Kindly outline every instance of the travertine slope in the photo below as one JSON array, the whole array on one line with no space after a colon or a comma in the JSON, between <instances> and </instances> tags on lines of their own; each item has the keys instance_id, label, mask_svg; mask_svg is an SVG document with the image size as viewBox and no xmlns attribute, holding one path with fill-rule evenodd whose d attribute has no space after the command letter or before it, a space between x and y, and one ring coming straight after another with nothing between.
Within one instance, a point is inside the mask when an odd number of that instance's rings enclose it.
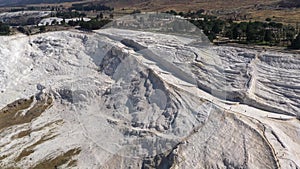
<instances>
[{"instance_id":1,"label":"travertine slope","mask_svg":"<svg viewBox=\"0 0 300 169\"><path fill-rule=\"evenodd\" d=\"M0 50L0 85L1 91L0 107L0 168L166 168L270 168L296 169L300 167L300 125L299 121L300 95L300 55L286 54L229 47L217 47L196 44L194 39L175 35L108 28L89 33L70 31L45 33L28 37L21 35L1 37Z\"/></svg>"}]
</instances>

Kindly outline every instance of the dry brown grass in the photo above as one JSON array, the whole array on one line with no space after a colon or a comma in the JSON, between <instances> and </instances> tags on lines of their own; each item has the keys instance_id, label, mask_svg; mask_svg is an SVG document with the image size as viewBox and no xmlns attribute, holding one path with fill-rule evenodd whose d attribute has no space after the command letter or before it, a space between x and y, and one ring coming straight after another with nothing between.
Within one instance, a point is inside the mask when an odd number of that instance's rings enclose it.
<instances>
[{"instance_id":1,"label":"dry brown grass","mask_svg":"<svg viewBox=\"0 0 300 169\"><path fill-rule=\"evenodd\" d=\"M38 145L39 145L45 142L54 138L55 137L56 137L55 135L53 136L46 135L44 136L35 143L28 147L24 149L23 150L15 160L15 162L19 162L22 158L28 156L34 152L34 148Z\"/></svg>"},{"instance_id":2,"label":"dry brown grass","mask_svg":"<svg viewBox=\"0 0 300 169\"><path fill-rule=\"evenodd\" d=\"M69 167L75 167L76 166L78 161L73 159L74 160L69 161L68 165L66 166Z\"/></svg>"},{"instance_id":3,"label":"dry brown grass","mask_svg":"<svg viewBox=\"0 0 300 169\"><path fill-rule=\"evenodd\" d=\"M29 129L22 131L11 137L13 139L18 139L29 135L30 133L43 130L44 129L53 125L60 125L64 122L63 121L62 119L58 120L57 120L46 124L38 128L34 129L33 130Z\"/></svg>"},{"instance_id":4,"label":"dry brown grass","mask_svg":"<svg viewBox=\"0 0 300 169\"><path fill-rule=\"evenodd\" d=\"M7 106L0 110L0 130L9 127L16 125L18 125L28 123L32 120L41 115L44 111L52 106L53 99L50 97L46 97L45 99L38 101L30 108L31 104L33 103L34 98L33 96L28 99L20 99L12 103L7 105ZM24 114L23 116L21 112L26 110L26 109L31 108Z\"/></svg>"},{"instance_id":5,"label":"dry brown grass","mask_svg":"<svg viewBox=\"0 0 300 169\"><path fill-rule=\"evenodd\" d=\"M117 13L127 13L135 9L139 9L143 11L157 11L161 12L170 10L183 11L185 12L190 11L196 11L200 9L205 9L206 11L210 11L215 14L217 13L214 11L226 11L230 13L224 15L223 13L218 16L222 17L226 17L224 18L233 17L230 12L236 11L236 13L242 16L247 14L247 19L252 17L252 20L263 21L268 17L272 19L277 22L287 23L295 23L300 21L300 9L295 9L277 10L273 9L265 10L259 9L259 6L271 6L275 7L280 0L254 0L248 1L234 0L230 1L224 0L217 0L213 1L203 0L157 0L141 1L143 0L129 1L121 0L117 2L113 1L108 2L107 4L115 7Z\"/></svg>"},{"instance_id":6,"label":"dry brown grass","mask_svg":"<svg viewBox=\"0 0 300 169\"><path fill-rule=\"evenodd\" d=\"M0 161L6 158L7 156L8 155L4 155L0 156Z\"/></svg>"},{"instance_id":7,"label":"dry brown grass","mask_svg":"<svg viewBox=\"0 0 300 169\"><path fill-rule=\"evenodd\" d=\"M295 24L300 22L300 9L289 9L285 10L262 10L249 12L253 20L261 21L265 21L266 18L270 18L273 20L271 21L286 23ZM294 26L296 25L292 25Z\"/></svg>"},{"instance_id":8,"label":"dry brown grass","mask_svg":"<svg viewBox=\"0 0 300 169\"><path fill-rule=\"evenodd\" d=\"M21 99L7 105L7 106L0 110L0 130L2 130L4 128L15 125L24 123L27 120L23 120L22 117L19 112L26 109L30 107L33 101L34 97L33 96L29 99Z\"/></svg>"},{"instance_id":9,"label":"dry brown grass","mask_svg":"<svg viewBox=\"0 0 300 169\"><path fill-rule=\"evenodd\" d=\"M28 156L34 152L34 150L30 149L31 150L26 149L24 150L20 153L20 154L15 160L15 162L19 162L22 158Z\"/></svg>"},{"instance_id":10,"label":"dry brown grass","mask_svg":"<svg viewBox=\"0 0 300 169\"><path fill-rule=\"evenodd\" d=\"M249 1L235 0L227 1L229 0L214 0L216 1L208 0L145 0L114 0L110 1L98 0L84 0L82 1L70 2L51 4L41 4L27 5L30 6L57 6L61 5L68 9L72 4L90 2L99 2L115 8L115 16L120 16L131 13L133 10L138 9L144 11L155 11L162 12L170 10L183 11L183 12L192 11L196 11L200 9L204 9L211 12L223 10L231 11L235 11L240 14L249 16L253 18L253 20L264 21L267 17L271 17L275 16L274 21L286 23L294 23L298 22L300 18L300 14L299 9L293 10L290 9L286 10L256 10L256 6L277 6L275 5L282 0L253 0ZM231 14L221 14L220 17L232 17Z\"/></svg>"},{"instance_id":11,"label":"dry brown grass","mask_svg":"<svg viewBox=\"0 0 300 169\"><path fill-rule=\"evenodd\" d=\"M270 4L281 0L253 0L249 1L235 0L227 1L229 0L214 0L216 1L208 0L145 0L113 0L109 1L101 0L86 0L78 1L80 0L73 2L69 2L50 4L45 3L28 5L26 6L59 6L61 5L67 8L72 6L72 4L84 3L89 2L93 2L93 3L97 2L111 6L118 10L124 8L139 9L151 11L165 11L170 9L174 9L180 11L196 10L201 9L212 10L229 9L245 7L253 6L259 4Z\"/></svg>"},{"instance_id":12,"label":"dry brown grass","mask_svg":"<svg viewBox=\"0 0 300 169\"><path fill-rule=\"evenodd\" d=\"M178 11L185 11L202 9L209 10L231 9L242 8L254 6L258 4L270 4L280 1L278 0L253 0L249 1L233 0L229 1L225 0L217 0L213 1L203 0L162 0L142 1L136 0L138 1L119 1L117 2L111 1L108 3L118 9L127 8L134 8L151 11L164 11L172 9Z\"/></svg>"},{"instance_id":13,"label":"dry brown grass","mask_svg":"<svg viewBox=\"0 0 300 169\"><path fill-rule=\"evenodd\" d=\"M0 131L6 128L11 127L15 125L25 124L30 122L34 119L40 116L44 111L52 106L53 100L50 96L44 98L44 99L37 101L33 106L34 96L33 96L28 99L20 99L13 102L7 105L7 106L0 110ZM17 161L21 160L24 156L28 156L29 154L33 153L33 148L37 145L51 138L46 137L45 139L44 137L36 143L22 151L18 158L17 156L16 162ZM32 131L28 129L29 130L26 130L22 131L14 136L12 136L12 139L21 138L30 134ZM6 158L6 156L2 156L0 159L2 159ZM24 116L21 112L25 112Z\"/></svg>"},{"instance_id":14,"label":"dry brown grass","mask_svg":"<svg viewBox=\"0 0 300 169\"><path fill-rule=\"evenodd\" d=\"M57 167L65 164L70 165L76 165L76 160L71 159L82 151L81 150L80 148L74 148L52 159L46 159L46 160L41 162L32 168L33 169L53 169Z\"/></svg>"},{"instance_id":15,"label":"dry brown grass","mask_svg":"<svg viewBox=\"0 0 300 169\"><path fill-rule=\"evenodd\" d=\"M21 138L27 136L31 133L31 130L24 130L26 131L21 131L21 132L17 134L16 138Z\"/></svg>"}]
</instances>

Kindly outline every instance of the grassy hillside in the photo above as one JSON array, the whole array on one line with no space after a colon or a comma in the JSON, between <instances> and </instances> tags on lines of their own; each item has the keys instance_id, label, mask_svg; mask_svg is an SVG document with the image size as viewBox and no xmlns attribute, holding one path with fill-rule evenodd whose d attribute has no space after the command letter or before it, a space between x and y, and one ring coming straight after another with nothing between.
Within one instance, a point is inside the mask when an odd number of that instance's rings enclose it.
<instances>
[{"instance_id":1,"label":"grassy hillside","mask_svg":"<svg viewBox=\"0 0 300 169\"><path fill-rule=\"evenodd\" d=\"M116 13L124 14L127 12L129 13L136 9L143 11L154 11L163 12L171 10L186 12L191 11L196 11L200 9L204 9L208 14L217 16L225 18L232 18L235 20L243 21L254 20L263 21L267 18L272 18L273 22L274 21L285 23L290 23L296 25L296 23L300 21L300 7L300 0L253 0L249 1L241 0L230 0L232 1L224 0L10 0L0 0L0 6L7 5L15 6L20 5L32 4L45 6L46 5L51 5L51 3L56 3L60 5L63 5L68 8L74 3L84 3L89 2L102 4L107 5L114 8Z\"/></svg>"},{"instance_id":2,"label":"grassy hillside","mask_svg":"<svg viewBox=\"0 0 300 169\"><path fill-rule=\"evenodd\" d=\"M81 1L79 0L0 0L0 6L17 6L30 4L34 4L51 3L62 3L66 2Z\"/></svg>"},{"instance_id":3,"label":"grassy hillside","mask_svg":"<svg viewBox=\"0 0 300 169\"><path fill-rule=\"evenodd\" d=\"M59 3L79 1L88 2L95 2L97 1L105 4L109 4L114 6L118 8L126 8L131 7L138 8L146 10L166 10L170 8L177 10L182 10L186 11L188 10L192 10L196 8L203 8L211 10L220 9L238 8L245 7L254 6L260 4L271 4L275 2L279 2L279 0L253 0L249 1L241 0L234 0L230 1L224 0L0 0L0 4L8 6L11 5L19 5L34 4L38 4L45 3L43 4L55 3Z\"/></svg>"}]
</instances>

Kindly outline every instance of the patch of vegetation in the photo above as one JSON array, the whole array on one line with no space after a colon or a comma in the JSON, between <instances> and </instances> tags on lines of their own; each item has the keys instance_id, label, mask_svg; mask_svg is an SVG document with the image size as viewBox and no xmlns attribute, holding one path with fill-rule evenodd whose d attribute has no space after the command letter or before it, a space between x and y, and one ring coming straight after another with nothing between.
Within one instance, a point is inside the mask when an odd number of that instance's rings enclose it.
<instances>
[{"instance_id":1,"label":"patch of vegetation","mask_svg":"<svg viewBox=\"0 0 300 169\"><path fill-rule=\"evenodd\" d=\"M80 17L84 17L87 15L84 13L80 13L76 11L74 12L58 12L56 13L56 17L65 18L63 19L73 18Z\"/></svg>"},{"instance_id":2,"label":"patch of vegetation","mask_svg":"<svg viewBox=\"0 0 300 169\"><path fill-rule=\"evenodd\" d=\"M72 149L68 150L70 151L65 152L58 156L52 159L46 159L35 166L34 165L33 169L42 169L40 168L47 169L53 169L57 168L62 165L67 164L68 166L72 165L76 165L74 162L73 158L78 155L81 151L81 149L79 148L76 148Z\"/></svg>"},{"instance_id":3,"label":"patch of vegetation","mask_svg":"<svg viewBox=\"0 0 300 169\"><path fill-rule=\"evenodd\" d=\"M72 7L68 9L71 10L86 11L113 11L114 9L114 8L107 6L106 6L102 4L86 3L82 3L78 4L72 4Z\"/></svg>"},{"instance_id":4,"label":"patch of vegetation","mask_svg":"<svg viewBox=\"0 0 300 169\"><path fill-rule=\"evenodd\" d=\"M268 22L271 22L273 20L270 18L266 18L267 23Z\"/></svg>"},{"instance_id":5,"label":"patch of vegetation","mask_svg":"<svg viewBox=\"0 0 300 169\"><path fill-rule=\"evenodd\" d=\"M209 39L212 42L218 41L221 38L228 38L227 42L232 42L244 44L264 45L273 46L290 46L291 49L298 49L300 44L300 38L299 36L295 39L296 36L300 31L299 27L298 29L290 25L285 25L281 23L273 22L271 18L267 18L265 22L256 21L240 22L235 22L231 19L220 19L214 16L206 15L203 14L204 10L200 10L196 12L191 12L185 13L181 12L177 13L178 12L172 10L165 13L183 16L196 26L201 29Z\"/></svg>"},{"instance_id":6,"label":"patch of vegetation","mask_svg":"<svg viewBox=\"0 0 300 169\"><path fill-rule=\"evenodd\" d=\"M221 33L222 36L227 37L230 39L234 40L237 42L242 42L250 44L255 44L259 45L260 44L274 46L288 46L291 42L296 33L297 32L295 28L289 25L284 25L280 23L272 22L260 22L256 21L254 22L248 21L250 22L233 23L233 22L229 25L223 27L223 31Z\"/></svg>"},{"instance_id":7,"label":"patch of vegetation","mask_svg":"<svg viewBox=\"0 0 300 169\"><path fill-rule=\"evenodd\" d=\"M112 20L101 20L99 21L95 19L93 19L87 22L79 22L79 27L80 25L81 29L88 30L94 30L102 28L104 26L110 22Z\"/></svg>"},{"instance_id":8,"label":"patch of vegetation","mask_svg":"<svg viewBox=\"0 0 300 169\"><path fill-rule=\"evenodd\" d=\"M290 48L292 49L296 49L299 50L300 48L300 34L298 34L296 38L292 41Z\"/></svg>"},{"instance_id":9,"label":"patch of vegetation","mask_svg":"<svg viewBox=\"0 0 300 169\"><path fill-rule=\"evenodd\" d=\"M0 23L0 35L9 35L10 33L10 29L9 25L5 24L1 22Z\"/></svg>"},{"instance_id":10,"label":"patch of vegetation","mask_svg":"<svg viewBox=\"0 0 300 169\"><path fill-rule=\"evenodd\" d=\"M14 102L7 105L7 106L0 110L0 130L9 127L16 125L18 125L28 123L32 120L40 116L44 111L52 106L53 100L50 96L42 100L37 101L32 107L30 107L34 100L33 96L28 99L20 99ZM25 116L20 113L23 111L26 111ZM29 110L25 110L29 108Z\"/></svg>"},{"instance_id":11,"label":"patch of vegetation","mask_svg":"<svg viewBox=\"0 0 300 169\"><path fill-rule=\"evenodd\" d=\"M26 27L19 26L17 29L18 31L24 34L29 35L31 34L31 30Z\"/></svg>"},{"instance_id":12,"label":"patch of vegetation","mask_svg":"<svg viewBox=\"0 0 300 169\"><path fill-rule=\"evenodd\" d=\"M24 11L26 9L24 8L13 8L9 10L11 11L9 12L15 12Z\"/></svg>"},{"instance_id":13,"label":"patch of vegetation","mask_svg":"<svg viewBox=\"0 0 300 169\"><path fill-rule=\"evenodd\" d=\"M191 18L197 18L205 16L208 17L212 17L217 18L214 16L204 15L202 14L206 11L204 9L200 9L195 12L191 11L190 11L186 13L182 12L178 12L177 14L177 12L173 10L167 11L165 13L173 15L179 15L183 17L188 18L188 17Z\"/></svg>"},{"instance_id":14,"label":"patch of vegetation","mask_svg":"<svg viewBox=\"0 0 300 169\"><path fill-rule=\"evenodd\" d=\"M42 33L46 31L46 26L40 26L39 29L40 32Z\"/></svg>"}]
</instances>

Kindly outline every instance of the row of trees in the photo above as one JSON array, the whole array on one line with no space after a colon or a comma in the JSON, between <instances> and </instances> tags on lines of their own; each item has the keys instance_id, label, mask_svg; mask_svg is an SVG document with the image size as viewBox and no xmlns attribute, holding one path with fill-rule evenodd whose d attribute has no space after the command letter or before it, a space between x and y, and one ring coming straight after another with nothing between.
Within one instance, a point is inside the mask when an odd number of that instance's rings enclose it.
<instances>
[{"instance_id":1,"label":"row of trees","mask_svg":"<svg viewBox=\"0 0 300 169\"><path fill-rule=\"evenodd\" d=\"M71 10L86 11L113 11L114 9L114 8L100 4L86 3L82 3L78 4L72 4L72 7L68 9Z\"/></svg>"},{"instance_id":2,"label":"row of trees","mask_svg":"<svg viewBox=\"0 0 300 169\"><path fill-rule=\"evenodd\" d=\"M221 33L223 33L225 37L243 42L260 44L275 45L281 45L286 46L290 44L293 40L297 34L299 32L293 26L289 25L284 25L280 23L270 22L269 23L265 22L253 22L249 21L251 22L231 23L230 26L224 27L224 32Z\"/></svg>"},{"instance_id":3,"label":"row of trees","mask_svg":"<svg viewBox=\"0 0 300 169\"><path fill-rule=\"evenodd\" d=\"M88 30L94 30L99 29L104 26L110 22L110 20L99 20L93 19L87 22L80 22L78 23L81 28L81 29Z\"/></svg>"},{"instance_id":4,"label":"row of trees","mask_svg":"<svg viewBox=\"0 0 300 169\"><path fill-rule=\"evenodd\" d=\"M204 9L200 9L200 10L195 11L197 12L190 11L186 13L182 12L178 12L178 13L174 10L166 11L165 13L173 15L179 15L186 18L197 18L205 16L202 14L206 11Z\"/></svg>"},{"instance_id":5,"label":"row of trees","mask_svg":"<svg viewBox=\"0 0 300 169\"><path fill-rule=\"evenodd\" d=\"M249 21L250 22L234 22L231 20L222 20L215 17L207 16L202 14L201 19L191 19L190 21L199 28L203 30L203 31L208 37L212 42L219 37L226 37L239 43L243 43L263 45L289 46L293 46L293 48L296 48L297 38L296 38L300 30L290 25L285 25L281 23L271 22L273 21L267 22L261 22L257 21L253 22Z\"/></svg>"},{"instance_id":6,"label":"row of trees","mask_svg":"<svg viewBox=\"0 0 300 169\"><path fill-rule=\"evenodd\" d=\"M86 17L86 14L84 13L80 13L76 11L74 12L58 12L54 15L57 17L63 18L66 19L71 18L82 17Z\"/></svg>"}]
</instances>

